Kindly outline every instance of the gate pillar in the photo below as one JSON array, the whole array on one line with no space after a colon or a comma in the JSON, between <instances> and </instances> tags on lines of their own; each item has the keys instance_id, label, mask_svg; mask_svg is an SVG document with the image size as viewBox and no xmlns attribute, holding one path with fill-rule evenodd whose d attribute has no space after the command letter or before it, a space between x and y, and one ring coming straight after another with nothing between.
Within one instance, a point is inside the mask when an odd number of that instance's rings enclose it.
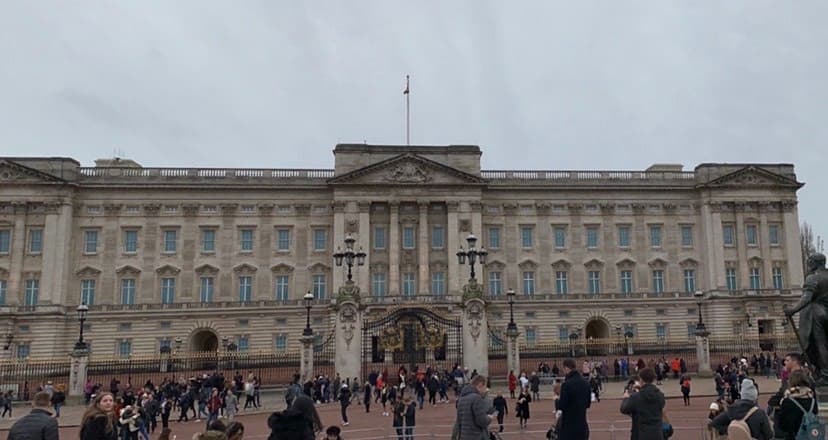
<instances>
[{"instance_id":1,"label":"gate pillar","mask_svg":"<svg viewBox=\"0 0 828 440\"><path fill-rule=\"evenodd\" d=\"M361 374L361 368L363 351L362 330L363 326L362 311L360 306L359 289L353 282L349 281L340 289L336 303L333 307L336 312L335 329L335 373L339 373L342 380L357 378L364 379Z\"/></svg>"},{"instance_id":2,"label":"gate pillar","mask_svg":"<svg viewBox=\"0 0 828 440\"><path fill-rule=\"evenodd\" d=\"M304 335L300 338L301 345L300 360L300 372L302 383L312 380L315 375L313 363L314 351L314 336L312 333Z\"/></svg>"},{"instance_id":3,"label":"gate pillar","mask_svg":"<svg viewBox=\"0 0 828 440\"><path fill-rule=\"evenodd\" d=\"M479 297L473 297L468 299L464 302L463 325L463 355L464 367L468 368L470 372L474 370L483 375L488 376L488 327L485 309L485 302Z\"/></svg>"},{"instance_id":4,"label":"gate pillar","mask_svg":"<svg viewBox=\"0 0 828 440\"><path fill-rule=\"evenodd\" d=\"M85 345L74 349L71 355L70 375L68 395L73 398L82 398L84 395L84 391L87 378L87 370L89 358L89 350Z\"/></svg>"}]
</instances>

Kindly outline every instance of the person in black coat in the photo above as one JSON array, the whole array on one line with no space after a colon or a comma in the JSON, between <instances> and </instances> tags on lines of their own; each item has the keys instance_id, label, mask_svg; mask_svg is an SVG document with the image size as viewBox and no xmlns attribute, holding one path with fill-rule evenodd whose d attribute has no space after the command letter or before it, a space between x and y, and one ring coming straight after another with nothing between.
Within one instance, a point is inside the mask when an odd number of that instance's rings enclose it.
<instances>
[{"instance_id":1,"label":"person in black coat","mask_svg":"<svg viewBox=\"0 0 828 440\"><path fill-rule=\"evenodd\" d=\"M586 410L591 406L591 393L589 384L577 370L574 359L566 359L563 363L565 379L561 387L561 393L558 401L557 410L562 412L560 427L558 434L559 440L587 440L589 436L589 429L586 416Z\"/></svg>"},{"instance_id":2,"label":"person in black coat","mask_svg":"<svg viewBox=\"0 0 828 440\"><path fill-rule=\"evenodd\" d=\"M508 408L506 399L504 398L502 394L498 394L498 395L493 401L493 407L497 412L497 421L499 425L499 432L503 432L504 428L504 417L508 412Z\"/></svg>"},{"instance_id":3,"label":"person in black coat","mask_svg":"<svg viewBox=\"0 0 828 440\"><path fill-rule=\"evenodd\" d=\"M342 425L347 427L349 424L347 413L347 408L350 404L351 398L351 393L347 384L342 384L341 389L339 392L338 398L340 402L341 407Z\"/></svg>"},{"instance_id":4,"label":"person in black coat","mask_svg":"<svg viewBox=\"0 0 828 440\"><path fill-rule=\"evenodd\" d=\"M630 390L625 390L620 409L622 414L628 415L632 417L631 440L660 440L664 438L662 422L665 403L665 398L663 394L653 383L656 379L656 374L651 368L645 368L639 372L640 381Z\"/></svg>"},{"instance_id":5,"label":"person in black coat","mask_svg":"<svg viewBox=\"0 0 828 440\"><path fill-rule=\"evenodd\" d=\"M779 407L776 411L776 421L775 428L782 432L786 440L795 440L797 434L801 426L804 413L803 410L812 412L817 415L818 407L814 399L814 392L809 386L809 382L806 373L801 370L793 371L788 380L789 387L786 391Z\"/></svg>"},{"instance_id":6,"label":"person in black coat","mask_svg":"<svg viewBox=\"0 0 828 440\"><path fill-rule=\"evenodd\" d=\"M530 402L532 401L532 397L527 386L521 390L517 400L515 412L517 418L519 418L520 428L524 430L530 417Z\"/></svg>"}]
</instances>

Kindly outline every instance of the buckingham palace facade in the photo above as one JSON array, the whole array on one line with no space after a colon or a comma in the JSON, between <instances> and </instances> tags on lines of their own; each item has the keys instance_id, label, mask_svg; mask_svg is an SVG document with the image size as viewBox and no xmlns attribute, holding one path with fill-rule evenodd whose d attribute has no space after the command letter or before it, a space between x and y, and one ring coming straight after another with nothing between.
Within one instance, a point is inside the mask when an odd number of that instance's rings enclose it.
<instances>
[{"instance_id":1,"label":"buckingham palace facade","mask_svg":"<svg viewBox=\"0 0 828 440\"><path fill-rule=\"evenodd\" d=\"M489 328L504 328L510 317L505 293L515 290L514 316L524 345L564 340L576 329L588 338L613 338L619 331L642 337L682 340L692 338L697 318L697 292L704 296L703 315L712 336L783 334L782 306L798 299L803 279L796 192L801 186L791 164L702 164L687 172L679 165L654 165L643 171L556 171L480 170L481 149L476 146L385 146L341 144L334 147L334 169L147 168L127 159L98 160L95 167L84 167L71 158L0 157L0 332L6 357L47 357L69 353L79 334L75 308L82 302L90 307L84 334L93 354L113 356L155 352L178 338L189 351L216 350L220 341L234 341L239 350L295 350L307 319L302 297L310 291L315 299L310 319L318 334L335 327L330 304L346 277L346 268L335 266L333 254L349 234L366 254L365 265L354 267L353 280L362 292L367 314L382 314L406 304L423 306L448 316L455 312L469 275L468 264L461 265L455 255L471 233L489 253L484 264L476 266L476 279L484 287Z\"/></svg>"}]
</instances>

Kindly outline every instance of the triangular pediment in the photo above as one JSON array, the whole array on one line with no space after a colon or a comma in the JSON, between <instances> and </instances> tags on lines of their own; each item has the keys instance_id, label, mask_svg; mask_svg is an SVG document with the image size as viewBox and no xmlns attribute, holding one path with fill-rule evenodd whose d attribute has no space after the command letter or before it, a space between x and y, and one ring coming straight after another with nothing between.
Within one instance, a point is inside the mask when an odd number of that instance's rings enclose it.
<instances>
[{"instance_id":1,"label":"triangular pediment","mask_svg":"<svg viewBox=\"0 0 828 440\"><path fill-rule=\"evenodd\" d=\"M729 187L734 188L757 187L779 187L798 188L802 186L802 183L788 177L767 170L763 168L750 165L735 171L717 178L700 186L705 187Z\"/></svg>"},{"instance_id":2,"label":"triangular pediment","mask_svg":"<svg viewBox=\"0 0 828 440\"><path fill-rule=\"evenodd\" d=\"M62 183L66 183L66 181L53 175L18 163L8 159L0 159L0 181L4 184L25 184Z\"/></svg>"},{"instance_id":3,"label":"triangular pediment","mask_svg":"<svg viewBox=\"0 0 828 440\"><path fill-rule=\"evenodd\" d=\"M479 185L485 183L484 179L412 153L405 153L332 178L328 182L332 184L369 185Z\"/></svg>"}]
</instances>

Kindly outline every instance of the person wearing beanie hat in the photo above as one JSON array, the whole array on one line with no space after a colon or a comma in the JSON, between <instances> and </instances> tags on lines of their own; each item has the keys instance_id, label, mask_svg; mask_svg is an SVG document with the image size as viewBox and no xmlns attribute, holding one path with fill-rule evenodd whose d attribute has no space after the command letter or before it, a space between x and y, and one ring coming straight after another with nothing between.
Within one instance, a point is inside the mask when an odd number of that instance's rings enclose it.
<instances>
[{"instance_id":1,"label":"person wearing beanie hat","mask_svg":"<svg viewBox=\"0 0 828 440\"><path fill-rule=\"evenodd\" d=\"M347 384L348 383L343 383L338 396L341 406L342 426L348 426L347 408L350 404L351 400L351 392Z\"/></svg>"},{"instance_id":2,"label":"person wearing beanie hat","mask_svg":"<svg viewBox=\"0 0 828 440\"><path fill-rule=\"evenodd\" d=\"M708 425L720 434L726 434L729 424L735 420L742 420L753 408L757 407L758 391L755 381L751 378L745 378L741 384L740 392L741 398L735 402L724 412L715 417ZM750 429L752 438L759 440L769 440L773 439L773 431L771 427L769 419L765 411L759 409L754 411L745 421Z\"/></svg>"}]
</instances>

